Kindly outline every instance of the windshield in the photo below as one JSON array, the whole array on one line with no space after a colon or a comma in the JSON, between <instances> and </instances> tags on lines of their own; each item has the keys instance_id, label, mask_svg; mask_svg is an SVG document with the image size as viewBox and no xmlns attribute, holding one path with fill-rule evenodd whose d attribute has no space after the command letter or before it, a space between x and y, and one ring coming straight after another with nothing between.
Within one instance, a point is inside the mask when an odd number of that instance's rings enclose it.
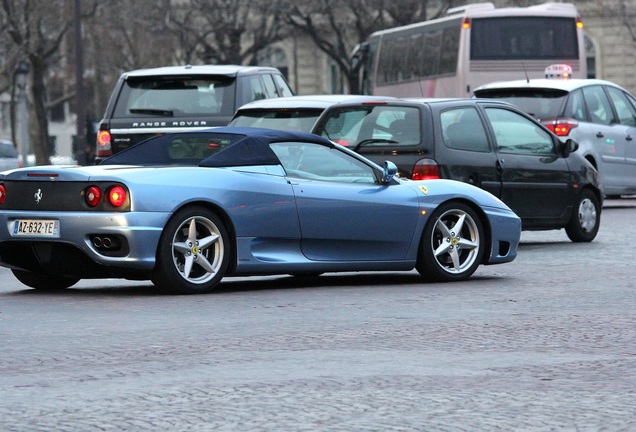
<instances>
[{"instance_id":1,"label":"windshield","mask_svg":"<svg viewBox=\"0 0 636 432\"><path fill-rule=\"evenodd\" d=\"M283 109L277 110L263 109L261 110L246 110L239 113L230 124L232 126L243 127L257 127L291 131L310 132L313 126L323 110L321 109Z\"/></svg>"},{"instance_id":2,"label":"windshield","mask_svg":"<svg viewBox=\"0 0 636 432\"><path fill-rule=\"evenodd\" d=\"M411 146L420 144L421 139L420 122L418 109L413 107L377 105L364 105L334 110L326 113L314 132L333 141L356 150L362 147L371 147L399 145Z\"/></svg>"},{"instance_id":3,"label":"windshield","mask_svg":"<svg viewBox=\"0 0 636 432\"><path fill-rule=\"evenodd\" d=\"M115 116L121 118L150 117L154 116L185 117L214 114L223 115L232 115L234 110L234 79L223 77L186 78L182 77L145 77L141 79L128 79L125 83L115 109Z\"/></svg>"},{"instance_id":4,"label":"windshield","mask_svg":"<svg viewBox=\"0 0 636 432\"><path fill-rule=\"evenodd\" d=\"M568 95L567 91L552 89L488 89L486 90L476 91L475 95L480 98L486 98L502 100L515 105L525 112L537 119L542 119L555 118L561 116L563 111L564 105Z\"/></svg>"},{"instance_id":5,"label":"windshield","mask_svg":"<svg viewBox=\"0 0 636 432\"><path fill-rule=\"evenodd\" d=\"M577 59L579 52L576 25L576 20L572 18L548 17L523 17L474 18L471 23L470 44L470 60L510 60L551 59Z\"/></svg>"}]
</instances>

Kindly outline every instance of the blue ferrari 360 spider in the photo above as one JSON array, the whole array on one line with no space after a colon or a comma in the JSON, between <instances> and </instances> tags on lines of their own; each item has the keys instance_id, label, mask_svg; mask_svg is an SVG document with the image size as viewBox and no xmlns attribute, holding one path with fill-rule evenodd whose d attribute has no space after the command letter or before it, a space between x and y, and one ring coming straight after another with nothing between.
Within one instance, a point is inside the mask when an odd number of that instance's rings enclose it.
<instances>
[{"instance_id":1,"label":"blue ferrari 360 spider","mask_svg":"<svg viewBox=\"0 0 636 432\"><path fill-rule=\"evenodd\" d=\"M388 161L382 168L351 151L316 135L263 129L220 128L203 131L162 135L138 144L94 166L43 166L17 169L0 174L0 265L10 268L23 284L41 290L66 289L82 278L120 278L150 280L164 293L201 293L213 291L224 276L266 275L271 274L316 275L326 272L359 271L409 271L414 268L428 281L456 281L468 279L480 264L508 263L515 258L520 235L520 220L503 202L477 187L450 180L414 181L397 178L395 165Z\"/></svg>"}]
</instances>

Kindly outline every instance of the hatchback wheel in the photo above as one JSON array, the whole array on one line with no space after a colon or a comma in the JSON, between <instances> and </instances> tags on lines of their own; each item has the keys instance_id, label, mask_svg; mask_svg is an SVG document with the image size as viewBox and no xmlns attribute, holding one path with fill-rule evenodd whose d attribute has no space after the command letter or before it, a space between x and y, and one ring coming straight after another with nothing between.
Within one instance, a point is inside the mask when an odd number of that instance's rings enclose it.
<instances>
[{"instance_id":1,"label":"hatchback wheel","mask_svg":"<svg viewBox=\"0 0 636 432\"><path fill-rule=\"evenodd\" d=\"M165 228L158 247L156 268L152 277L153 284L163 292L177 294L191 294L211 292L220 282L228 266L229 258L229 240L227 232L221 220L211 211L202 207L190 207L182 210L174 215Z\"/></svg>"},{"instance_id":2,"label":"hatchback wheel","mask_svg":"<svg viewBox=\"0 0 636 432\"><path fill-rule=\"evenodd\" d=\"M584 189L581 194L577 203L573 210L571 218L566 228L566 232L571 241L576 242L590 242L596 237L600 225L601 207L597 197L590 189Z\"/></svg>"},{"instance_id":3,"label":"hatchback wheel","mask_svg":"<svg viewBox=\"0 0 636 432\"><path fill-rule=\"evenodd\" d=\"M426 225L421 243L416 269L426 280L446 282L466 280L474 273L481 262L483 257L485 236L482 224L474 210L465 204L457 202L451 202L442 205L435 210Z\"/></svg>"}]
</instances>

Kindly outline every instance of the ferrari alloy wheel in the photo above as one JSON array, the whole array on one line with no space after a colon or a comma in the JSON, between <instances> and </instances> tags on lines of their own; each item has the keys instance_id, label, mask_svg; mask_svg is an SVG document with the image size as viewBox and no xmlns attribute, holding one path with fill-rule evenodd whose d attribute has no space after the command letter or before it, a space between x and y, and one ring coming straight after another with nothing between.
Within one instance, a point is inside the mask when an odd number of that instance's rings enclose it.
<instances>
[{"instance_id":1,"label":"ferrari alloy wheel","mask_svg":"<svg viewBox=\"0 0 636 432\"><path fill-rule=\"evenodd\" d=\"M76 284L80 280L76 278L44 274L21 270L17 270L13 269L12 272L14 275L21 283L37 290L46 291L54 291L66 289Z\"/></svg>"},{"instance_id":2,"label":"ferrari alloy wheel","mask_svg":"<svg viewBox=\"0 0 636 432\"><path fill-rule=\"evenodd\" d=\"M483 258L485 236L481 221L475 211L467 205L459 202L451 202L439 206L432 214L424 230L416 267L419 273L426 279L431 281L448 282L468 279L476 270Z\"/></svg>"},{"instance_id":3,"label":"ferrari alloy wheel","mask_svg":"<svg viewBox=\"0 0 636 432\"><path fill-rule=\"evenodd\" d=\"M167 223L159 245L156 268L151 281L162 291L177 294L185 294L206 293L212 291L219 283L227 268L229 260L229 244L227 231L219 218L210 210L200 207L190 207L179 212Z\"/></svg>"},{"instance_id":4,"label":"ferrari alloy wheel","mask_svg":"<svg viewBox=\"0 0 636 432\"><path fill-rule=\"evenodd\" d=\"M566 228L566 233L572 242L590 242L596 237L600 225L601 207L598 199L594 193L588 189L584 189L581 193L578 203L573 210L571 218Z\"/></svg>"}]
</instances>

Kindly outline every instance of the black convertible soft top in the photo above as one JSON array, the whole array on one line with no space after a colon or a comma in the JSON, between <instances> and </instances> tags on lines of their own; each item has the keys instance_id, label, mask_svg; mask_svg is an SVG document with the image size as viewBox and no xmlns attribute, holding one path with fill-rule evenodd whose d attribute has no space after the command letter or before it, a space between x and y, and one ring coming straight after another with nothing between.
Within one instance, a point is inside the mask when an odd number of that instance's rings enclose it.
<instances>
[{"instance_id":1,"label":"black convertible soft top","mask_svg":"<svg viewBox=\"0 0 636 432\"><path fill-rule=\"evenodd\" d=\"M235 166L266 165L275 165L280 163L276 155L271 149L269 144L277 142L313 142L322 144L333 147L333 143L317 135L307 133L267 129L242 127L240 128L220 128L214 129L215 132L226 133L235 133L243 135L244 137L223 150L209 157L201 162L198 166L212 167Z\"/></svg>"},{"instance_id":2,"label":"black convertible soft top","mask_svg":"<svg viewBox=\"0 0 636 432\"><path fill-rule=\"evenodd\" d=\"M269 144L279 142L311 142L333 147L334 143L315 134L269 129L241 127L221 127L197 131L173 133L151 138L102 161L101 165L180 165L210 167L269 165L276 165L280 163L276 155L271 149Z\"/></svg>"}]
</instances>

